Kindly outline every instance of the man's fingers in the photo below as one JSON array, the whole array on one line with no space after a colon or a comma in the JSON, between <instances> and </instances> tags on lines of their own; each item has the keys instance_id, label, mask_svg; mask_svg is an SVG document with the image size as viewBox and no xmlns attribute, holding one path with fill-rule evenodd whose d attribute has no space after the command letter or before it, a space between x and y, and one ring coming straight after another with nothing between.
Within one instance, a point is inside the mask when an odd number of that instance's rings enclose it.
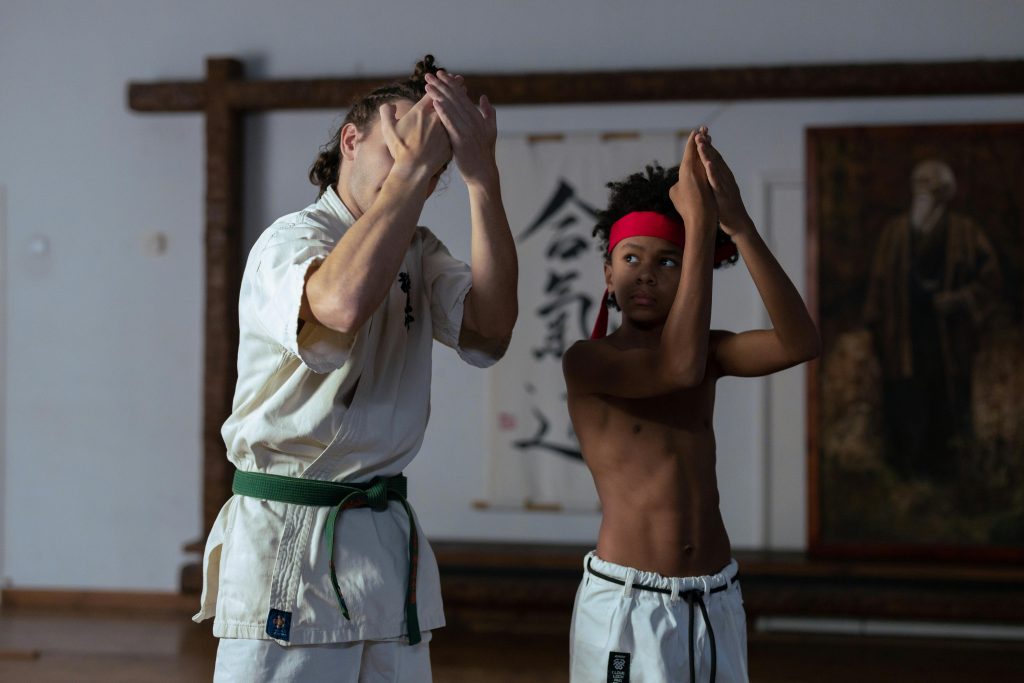
<instances>
[{"instance_id":1,"label":"man's fingers","mask_svg":"<svg viewBox=\"0 0 1024 683\"><path fill-rule=\"evenodd\" d=\"M426 86L428 94L434 98L436 106L444 107L447 114L447 123L450 134L453 127L466 132L474 127L479 128L481 123L480 112L472 102L461 86L454 85L450 76L447 83L439 77L431 77L428 81Z\"/></svg>"},{"instance_id":2,"label":"man's fingers","mask_svg":"<svg viewBox=\"0 0 1024 683\"><path fill-rule=\"evenodd\" d=\"M497 116L495 108L491 104L486 95L480 95L478 108L483 119L485 131L490 144L494 145L497 135Z\"/></svg>"},{"instance_id":3,"label":"man's fingers","mask_svg":"<svg viewBox=\"0 0 1024 683\"><path fill-rule=\"evenodd\" d=\"M479 99L478 109L485 120L496 120L496 111L486 95L481 95Z\"/></svg>"},{"instance_id":4,"label":"man's fingers","mask_svg":"<svg viewBox=\"0 0 1024 683\"><path fill-rule=\"evenodd\" d=\"M379 112L382 128L386 131L393 131L396 119L395 117L396 107L392 104L386 103L379 106Z\"/></svg>"},{"instance_id":5,"label":"man's fingers","mask_svg":"<svg viewBox=\"0 0 1024 683\"><path fill-rule=\"evenodd\" d=\"M486 95L480 95L478 109L483 119L485 129L488 136L491 140L495 139L497 132L496 110L490 102Z\"/></svg>"},{"instance_id":6,"label":"man's fingers","mask_svg":"<svg viewBox=\"0 0 1024 683\"><path fill-rule=\"evenodd\" d=\"M461 87L464 92L467 92L467 88L466 88L463 76L459 75L455 75L451 77L454 82L460 87Z\"/></svg>"},{"instance_id":7,"label":"man's fingers","mask_svg":"<svg viewBox=\"0 0 1024 683\"><path fill-rule=\"evenodd\" d=\"M464 84L464 80L463 76L455 74L451 74L445 70L441 69L433 76L436 78L441 80L450 86L459 88L464 92L466 92L466 88Z\"/></svg>"},{"instance_id":8,"label":"man's fingers","mask_svg":"<svg viewBox=\"0 0 1024 683\"><path fill-rule=\"evenodd\" d=\"M464 130L468 125L472 125L472 121L469 116L462 106L447 97L437 89L427 91L434 95L434 107L439 113L443 112L445 116L444 120L446 127L451 135L453 130Z\"/></svg>"},{"instance_id":9,"label":"man's fingers","mask_svg":"<svg viewBox=\"0 0 1024 683\"><path fill-rule=\"evenodd\" d=\"M458 128L453 120L451 108L448 102L444 100L434 100L434 109L446 130L453 145L458 144L459 137L458 132Z\"/></svg>"},{"instance_id":10,"label":"man's fingers","mask_svg":"<svg viewBox=\"0 0 1024 683\"><path fill-rule=\"evenodd\" d=\"M428 93L432 88L454 101L460 96L468 101L464 86L449 76L445 77L431 74L427 74L425 78Z\"/></svg>"},{"instance_id":11,"label":"man's fingers","mask_svg":"<svg viewBox=\"0 0 1024 683\"><path fill-rule=\"evenodd\" d=\"M469 98L461 76L453 76L440 69L436 75L428 74L426 80L427 92L437 99L447 100L450 104L450 117L454 123L461 125L473 125L473 120L479 113L476 107Z\"/></svg>"},{"instance_id":12,"label":"man's fingers","mask_svg":"<svg viewBox=\"0 0 1024 683\"><path fill-rule=\"evenodd\" d=\"M451 109L462 108L462 103L456 93L448 86L435 79L435 80L426 84L426 92L436 103L440 101L448 104ZM461 99L466 99L464 92Z\"/></svg>"}]
</instances>

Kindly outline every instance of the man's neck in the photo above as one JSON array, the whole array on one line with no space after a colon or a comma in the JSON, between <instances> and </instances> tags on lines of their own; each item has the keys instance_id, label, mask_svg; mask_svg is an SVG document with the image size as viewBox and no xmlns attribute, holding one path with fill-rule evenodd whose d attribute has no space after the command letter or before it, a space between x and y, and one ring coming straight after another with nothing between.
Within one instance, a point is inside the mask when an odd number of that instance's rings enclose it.
<instances>
[{"instance_id":1,"label":"man's neck","mask_svg":"<svg viewBox=\"0 0 1024 683\"><path fill-rule=\"evenodd\" d=\"M362 216L363 212L360 208L355 200L347 190L347 185L341 179L332 187L341 201L351 214L356 221Z\"/></svg>"}]
</instances>

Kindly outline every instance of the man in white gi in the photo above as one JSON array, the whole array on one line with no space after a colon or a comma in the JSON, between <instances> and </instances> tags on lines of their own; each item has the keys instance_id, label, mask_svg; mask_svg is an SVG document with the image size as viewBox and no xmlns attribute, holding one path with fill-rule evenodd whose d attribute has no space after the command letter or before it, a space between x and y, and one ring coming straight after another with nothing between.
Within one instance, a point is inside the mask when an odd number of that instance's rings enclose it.
<instances>
[{"instance_id":1,"label":"man in white gi","mask_svg":"<svg viewBox=\"0 0 1024 683\"><path fill-rule=\"evenodd\" d=\"M432 341L438 339L474 366L489 366L504 353L517 315L517 260L501 197L494 155L496 116L486 97L477 105L470 101L460 78L437 69L428 55L410 79L377 89L356 103L309 173L322 192L316 204L277 220L254 244L243 275L240 300L239 376L231 415L222 428L230 460L237 468L232 497L220 512L209 537L204 561L205 581L198 621L214 616L214 634L220 639L215 681L430 681L429 630L444 626L437 563L406 499L402 473L421 445L429 413ZM416 225L425 202L453 156L470 191L472 267L453 258L431 231Z\"/></svg>"}]
</instances>

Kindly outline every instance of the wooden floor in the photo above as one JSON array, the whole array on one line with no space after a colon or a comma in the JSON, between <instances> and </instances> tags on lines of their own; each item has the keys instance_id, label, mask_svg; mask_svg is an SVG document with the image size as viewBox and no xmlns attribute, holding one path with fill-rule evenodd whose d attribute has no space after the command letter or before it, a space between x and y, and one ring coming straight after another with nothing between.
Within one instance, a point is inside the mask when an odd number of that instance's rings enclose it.
<instances>
[{"instance_id":1,"label":"wooden floor","mask_svg":"<svg viewBox=\"0 0 1024 683\"><path fill-rule=\"evenodd\" d=\"M200 626L189 621L187 614L164 613L138 617L121 613L94 614L48 609L6 608L0 612L0 681L43 683L58 682L189 682L211 680L216 645L208 621ZM1024 681L1024 644L991 642L855 637L751 634L748 660L753 681L764 683L924 681L928 683L1006 681ZM443 629L435 633L432 648L434 679L439 683L549 683L567 680L567 639L532 636L504 636Z\"/></svg>"}]
</instances>

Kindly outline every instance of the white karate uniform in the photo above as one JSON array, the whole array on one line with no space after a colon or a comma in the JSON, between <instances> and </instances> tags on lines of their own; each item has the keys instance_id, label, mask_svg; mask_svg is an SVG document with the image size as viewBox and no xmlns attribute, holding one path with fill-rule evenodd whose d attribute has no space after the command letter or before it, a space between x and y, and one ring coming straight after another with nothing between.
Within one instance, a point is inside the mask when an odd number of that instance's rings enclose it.
<instances>
[{"instance_id":1,"label":"white karate uniform","mask_svg":"<svg viewBox=\"0 0 1024 683\"><path fill-rule=\"evenodd\" d=\"M351 338L313 323L298 324L304 284L310 267L324 260L355 219L332 188L313 205L278 220L263 233L250 252L240 289L238 379L231 413L222 430L229 460L240 470L339 482L366 482L375 477L397 475L410 463L421 445L428 419L433 339L456 349L465 361L483 368L498 359L458 347L464 300L472 285L469 266L453 258L429 229L417 228L395 281L381 305ZM213 635L226 639L273 639L282 646L393 640L406 635L405 604L408 563L409 520L402 506L393 502L384 513L365 508L344 511L337 522L334 558L339 583L352 620L343 617L330 582L323 532L329 508L305 506L235 495L222 507L208 538L204 559L204 587L196 622L215 616ZM437 563L426 538L420 534L416 599L420 629L425 633L444 624Z\"/></svg>"},{"instance_id":2,"label":"white karate uniform","mask_svg":"<svg viewBox=\"0 0 1024 683\"><path fill-rule=\"evenodd\" d=\"M404 638L380 641L361 641L315 645L292 645L285 648L273 640L221 639L217 653L214 683L252 683L256 681L272 681L276 683L420 683L432 680L429 652L430 632L424 632L422 642L410 646Z\"/></svg>"},{"instance_id":3,"label":"white karate uniform","mask_svg":"<svg viewBox=\"0 0 1024 683\"><path fill-rule=\"evenodd\" d=\"M572 683L592 683L596 681L620 683L664 683L668 681L686 681L704 683L712 679L712 661L715 683L748 683L746 623L735 559L715 575L672 578L603 561L593 551L584 558L584 573L576 598L572 620L570 666ZM691 660L691 637L694 655Z\"/></svg>"}]
</instances>

